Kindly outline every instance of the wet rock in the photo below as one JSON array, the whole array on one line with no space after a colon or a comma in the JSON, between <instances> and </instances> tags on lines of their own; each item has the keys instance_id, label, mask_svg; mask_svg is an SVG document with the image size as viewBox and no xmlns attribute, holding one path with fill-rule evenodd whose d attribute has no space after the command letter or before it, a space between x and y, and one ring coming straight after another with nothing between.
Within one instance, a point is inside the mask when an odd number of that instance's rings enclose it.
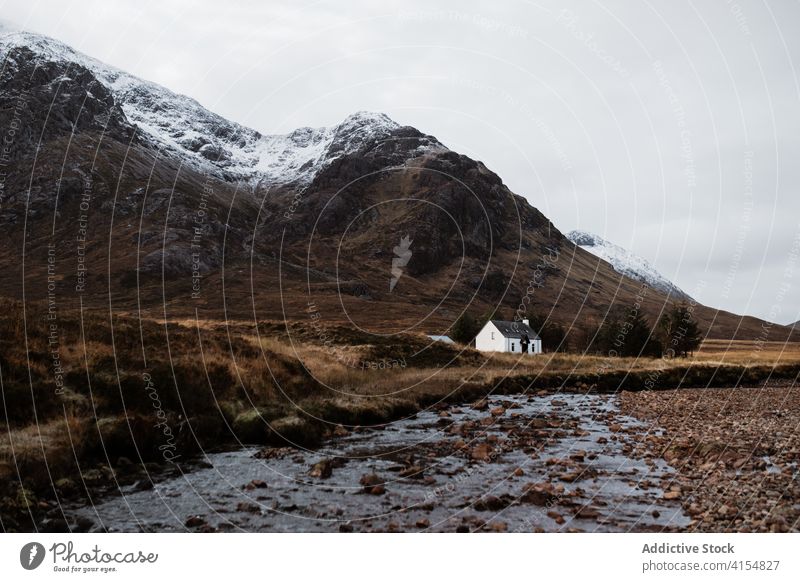
<instances>
[{"instance_id":1,"label":"wet rock","mask_svg":"<svg viewBox=\"0 0 800 582\"><path fill-rule=\"evenodd\" d=\"M575 470L561 473L557 476L560 480L571 483L579 480L585 477L585 472L582 470Z\"/></svg>"},{"instance_id":2,"label":"wet rock","mask_svg":"<svg viewBox=\"0 0 800 582\"><path fill-rule=\"evenodd\" d=\"M296 452L296 449L289 447L265 447L267 448L261 449L254 454L254 458L267 460L274 459L282 459Z\"/></svg>"},{"instance_id":3,"label":"wet rock","mask_svg":"<svg viewBox=\"0 0 800 582\"><path fill-rule=\"evenodd\" d=\"M689 515L696 516L703 513L704 511L703 509L700 505L696 503L691 503L687 509L687 513L689 513Z\"/></svg>"},{"instance_id":4,"label":"wet rock","mask_svg":"<svg viewBox=\"0 0 800 582\"><path fill-rule=\"evenodd\" d=\"M336 425L333 430L333 433L332 433L334 437L340 437L338 438L349 436L350 432L344 426L340 425Z\"/></svg>"},{"instance_id":5,"label":"wet rock","mask_svg":"<svg viewBox=\"0 0 800 582\"><path fill-rule=\"evenodd\" d=\"M601 515L597 509L587 505L585 505L578 508L575 512L574 517L582 519L597 519Z\"/></svg>"},{"instance_id":6,"label":"wet rock","mask_svg":"<svg viewBox=\"0 0 800 582\"><path fill-rule=\"evenodd\" d=\"M484 399L474 402L471 406L472 410L482 411L487 409L489 405L488 401Z\"/></svg>"},{"instance_id":7,"label":"wet rock","mask_svg":"<svg viewBox=\"0 0 800 582\"><path fill-rule=\"evenodd\" d=\"M332 476L333 468L333 463L329 459L325 459L314 464L309 472L309 476L319 479L327 479Z\"/></svg>"},{"instance_id":8,"label":"wet rock","mask_svg":"<svg viewBox=\"0 0 800 582\"><path fill-rule=\"evenodd\" d=\"M473 460L482 461L487 461L491 460L494 450L492 446L486 443L480 443L472 449L470 455Z\"/></svg>"},{"instance_id":9,"label":"wet rock","mask_svg":"<svg viewBox=\"0 0 800 582\"><path fill-rule=\"evenodd\" d=\"M72 479L68 478L62 478L55 481L55 486L59 494L63 496L73 496L78 492L78 488L76 484Z\"/></svg>"},{"instance_id":10,"label":"wet rock","mask_svg":"<svg viewBox=\"0 0 800 582\"><path fill-rule=\"evenodd\" d=\"M536 483L529 484L524 488L524 492L520 499L523 502L541 506L551 505L559 500L559 496L555 488L550 483Z\"/></svg>"},{"instance_id":11,"label":"wet rock","mask_svg":"<svg viewBox=\"0 0 800 582\"><path fill-rule=\"evenodd\" d=\"M415 525L417 528L424 529L429 527L430 525L430 521L426 518L421 518L416 521Z\"/></svg>"},{"instance_id":12,"label":"wet rock","mask_svg":"<svg viewBox=\"0 0 800 582\"><path fill-rule=\"evenodd\" d=\"M398 475L402 478L421 479L424 477L424 470L422 466L416 465L411 465L401 470Z\"/></svg>"},{"instance_id":13,"label":"wet rock","mask_svg":"<svg viewBox=\"0 0 800 582\"><path fill-rule=\"evenodd\" d=\"M557 524L562 525L565 523L565 519L561 514L556 511L551 510L547 512L547 516L554 520Z\"/></svg>"},{"instance_id":14,"label":"wet rock","mask_svg":"<svg viewBox=\"0 0 800 582\"><path fill-rule=\"evenodd\" d=\"M480 498L473 506L476 511L499 511L515 503L515 498L507 494L504 494L498 497L490 495Z\"/></svg>"},{"instance_id":15,"label":"wet rock","mask_svg":"<svg viewBox=\"0 0 800 582\"><path fill-rule=\"evenodd\" d=\"M486 496L476 501L473 506L476 511L497 511L503 508L503 505L497 497L493 496Z\"/></svg>"},{"instance_id":16,"label":"wet rock","mask_svg":"<svg viewBox=\"0 0 800 582\"><path fill-rule=\"evenodd\" d=\"M549 422L547 418L541 417L534 417L529 421L529 426L535 429L543 429L549 427Z\"/></svg>"},{"instance_id":17,"label":"wet rock","mask_svg":"<svg viewBox=\"0 0 800 582\"><path fill-rule=\"evenodd\" d=\"M343 523L339 525L338 531L341 533L351 533L354 531L354 527L351 523L347 522L348 523Z\"/></svg>"},{"instance_id":18,"label":"wet rock","mask_svg":"<svg viewBox=\"0 0 800 582\"><path fill-rule=\"evenodd\" d=\"M261 512L261 508L258 505L251 502L244 501L237 504L236 511L244 513L251 513L255 514Z\"/></svg>"},{"instance_id":19,"label":"wet rock","mask_svg":"<svg viewBox=\"0 0 800 582\"><path fill-rule=\"evenodd\" d=\"M362 487L362 491L365 493L375 495L381 495L385 493L384 481L381 477L374 473L362 475L359 482Z\"/></svg>"},{"instance_id":20,"label":"wet rock","mask_svg":"<svg viewBox=\"0 0 800 582\"><path fill-rule=\"evenodd\" d=\"M82 479L88 486L92 487L97 486L102 483L105 479L103 472L98 469L91 469L82 473Z\"/></svg>"},{"instance_id":21,"label":"wet rock","mask_svg":"<svg viewBox=\"0 0 800 582\"><path fill-rule=\"evenodd\" d=\"M257 489L264 489L268 487L268 485L264 480L254 479L248 483L243 486L243 489L250 491Z\"/></svg>"},{"instance_id":22,"label":"wet rock","mask_svg":"<svg viewBox=\"0 0 800 582\"><path fill-rule=\"evenodd\" d=\"M196 528L208 524L205 518L199 515L194 515L187 518L184 525L188 528Z\"/></svg>"}]
</instances>

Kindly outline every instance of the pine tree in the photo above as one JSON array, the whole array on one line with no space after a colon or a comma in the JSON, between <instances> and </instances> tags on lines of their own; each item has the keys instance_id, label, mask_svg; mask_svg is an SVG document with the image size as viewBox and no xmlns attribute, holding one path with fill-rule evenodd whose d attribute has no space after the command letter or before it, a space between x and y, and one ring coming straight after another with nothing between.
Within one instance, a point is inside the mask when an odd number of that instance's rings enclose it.
<instances>
[{"instance_id":1,"label":"pine tree","mask_svg":"<svg viewBox=\"0 0 800 582\"><path fill-rule=\"evenodd\" d=\"M470 344L482 327L475 319L472 315L465 311L453 325L450 332L452 339L464 344Z\"/></svg>"},{"instance_id":2,"label":"pine tree","mask_svg":"<svg viewBox=\"0 0 800 582\"><path fill-rule=\"evenodd\" d=\"M653 330L650 324L644 316L638 310L631 313L624 324L627 330L621 355L632 357L638 357L642 356L653 357L660 357L662 354L662 344L653 335Z\"/></svg>"},{"instance_id":3,"label":"pine tree","mask_svg":"<svg viewBox=\"0 0 800 582\"><path fill-rule=\"evenodd\" d=\"M698 348L702 341L702 335L698 323L693 316L693 310L687 303L683 302L675 306L670 313L663 316L659 326L666 355L677 357L686 357L693 354Z\"/></svg>"}]
</instances>

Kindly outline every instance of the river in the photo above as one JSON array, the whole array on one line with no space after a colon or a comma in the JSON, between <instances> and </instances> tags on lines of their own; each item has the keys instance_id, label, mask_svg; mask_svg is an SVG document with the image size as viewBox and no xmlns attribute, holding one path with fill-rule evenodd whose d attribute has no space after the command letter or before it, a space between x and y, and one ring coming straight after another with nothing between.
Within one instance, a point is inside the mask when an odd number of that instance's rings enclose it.
<instances>
[{"instance_id":1,"label":"river","mask_svg":"<svg viewBox=\"0 0 800 582\"><path fill-rule=\"evenodd\" d=\"M662 498L674 471L661 459L634 456L632 441L646 437L649 427L620 413L614 395L563 394L499 396L474 404L426 411L379 429L362 429L334 438L319 450L249 447L206 454L177 475L151 474L145 482L124 487L119 494L98 498L92 506L65 507L68 519L92 520L95 531L264 531L287 532L372 531L678 531L690 522L679 503Z\"/></svg>"}]
</instances>

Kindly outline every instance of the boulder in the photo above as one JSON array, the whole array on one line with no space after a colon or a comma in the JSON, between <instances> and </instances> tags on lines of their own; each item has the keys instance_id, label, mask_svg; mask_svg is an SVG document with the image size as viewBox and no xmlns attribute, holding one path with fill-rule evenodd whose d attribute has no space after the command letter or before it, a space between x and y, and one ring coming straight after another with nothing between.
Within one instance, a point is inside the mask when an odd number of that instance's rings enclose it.
<instances>
[{"instance_id":1,"label":"boulder","mask_svg":"<svg viewBox=\"0 0 800 582\"><path fill-rule=\"evenodd\" d=\"M325 479L329 478L332 474L333 464L329 459L325 459L314 464L308 474L312 477L320 479Z\"/></svg>"}]
</instances>

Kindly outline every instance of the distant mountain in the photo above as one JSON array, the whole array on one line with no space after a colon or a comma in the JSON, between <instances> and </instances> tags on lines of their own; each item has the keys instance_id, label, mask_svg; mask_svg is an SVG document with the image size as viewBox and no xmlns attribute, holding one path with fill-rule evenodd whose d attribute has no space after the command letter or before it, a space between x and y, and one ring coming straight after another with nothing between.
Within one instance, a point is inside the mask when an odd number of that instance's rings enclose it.
<instances>
[{"instance_id":1,"label":"distant mountain","mask_svg":"<svg viewBox=\"0 0 800 582\"><path fill-rule=\"evenodd\" d=\"M267 135L219 116L191 99L102 63L52 39L31 33L0 30L0 132L2 136L0 196L0 295L57 303L58 309L116 309L164 318L309 320L310 309L326 322L339 322L384 334L407 330L443 333L465 308L477 316L499 307L509 315L520 307L544 315L579 333L604 318L613 305L634 303L643 279L655 287L642 308L654 316L686 294L644 265L592 238L577 246L524 198L514 193L485 164L449 149L434 137L395 122L382 113L356 112L330 128L301 128L283 135ZM712 337L758 337L762 321L698 306L695 314ZM405 240L402 277L396 277L396 249Z\"/></svg>"},{"instance_id":2,"label":"distant mountain","mask_svg":"<svg viewBox=\"0 0 800 582\"><path fill-rule=\"evenodd\" d=\"M656 270L647 260L623 248L608 241L597 235L582 230L573 230L567 234L567 238L580 247L608 262L618 272L632 279L645 283L650 287L672 297L689 300L690 296Z\"/></svg>"}]
</instances>

